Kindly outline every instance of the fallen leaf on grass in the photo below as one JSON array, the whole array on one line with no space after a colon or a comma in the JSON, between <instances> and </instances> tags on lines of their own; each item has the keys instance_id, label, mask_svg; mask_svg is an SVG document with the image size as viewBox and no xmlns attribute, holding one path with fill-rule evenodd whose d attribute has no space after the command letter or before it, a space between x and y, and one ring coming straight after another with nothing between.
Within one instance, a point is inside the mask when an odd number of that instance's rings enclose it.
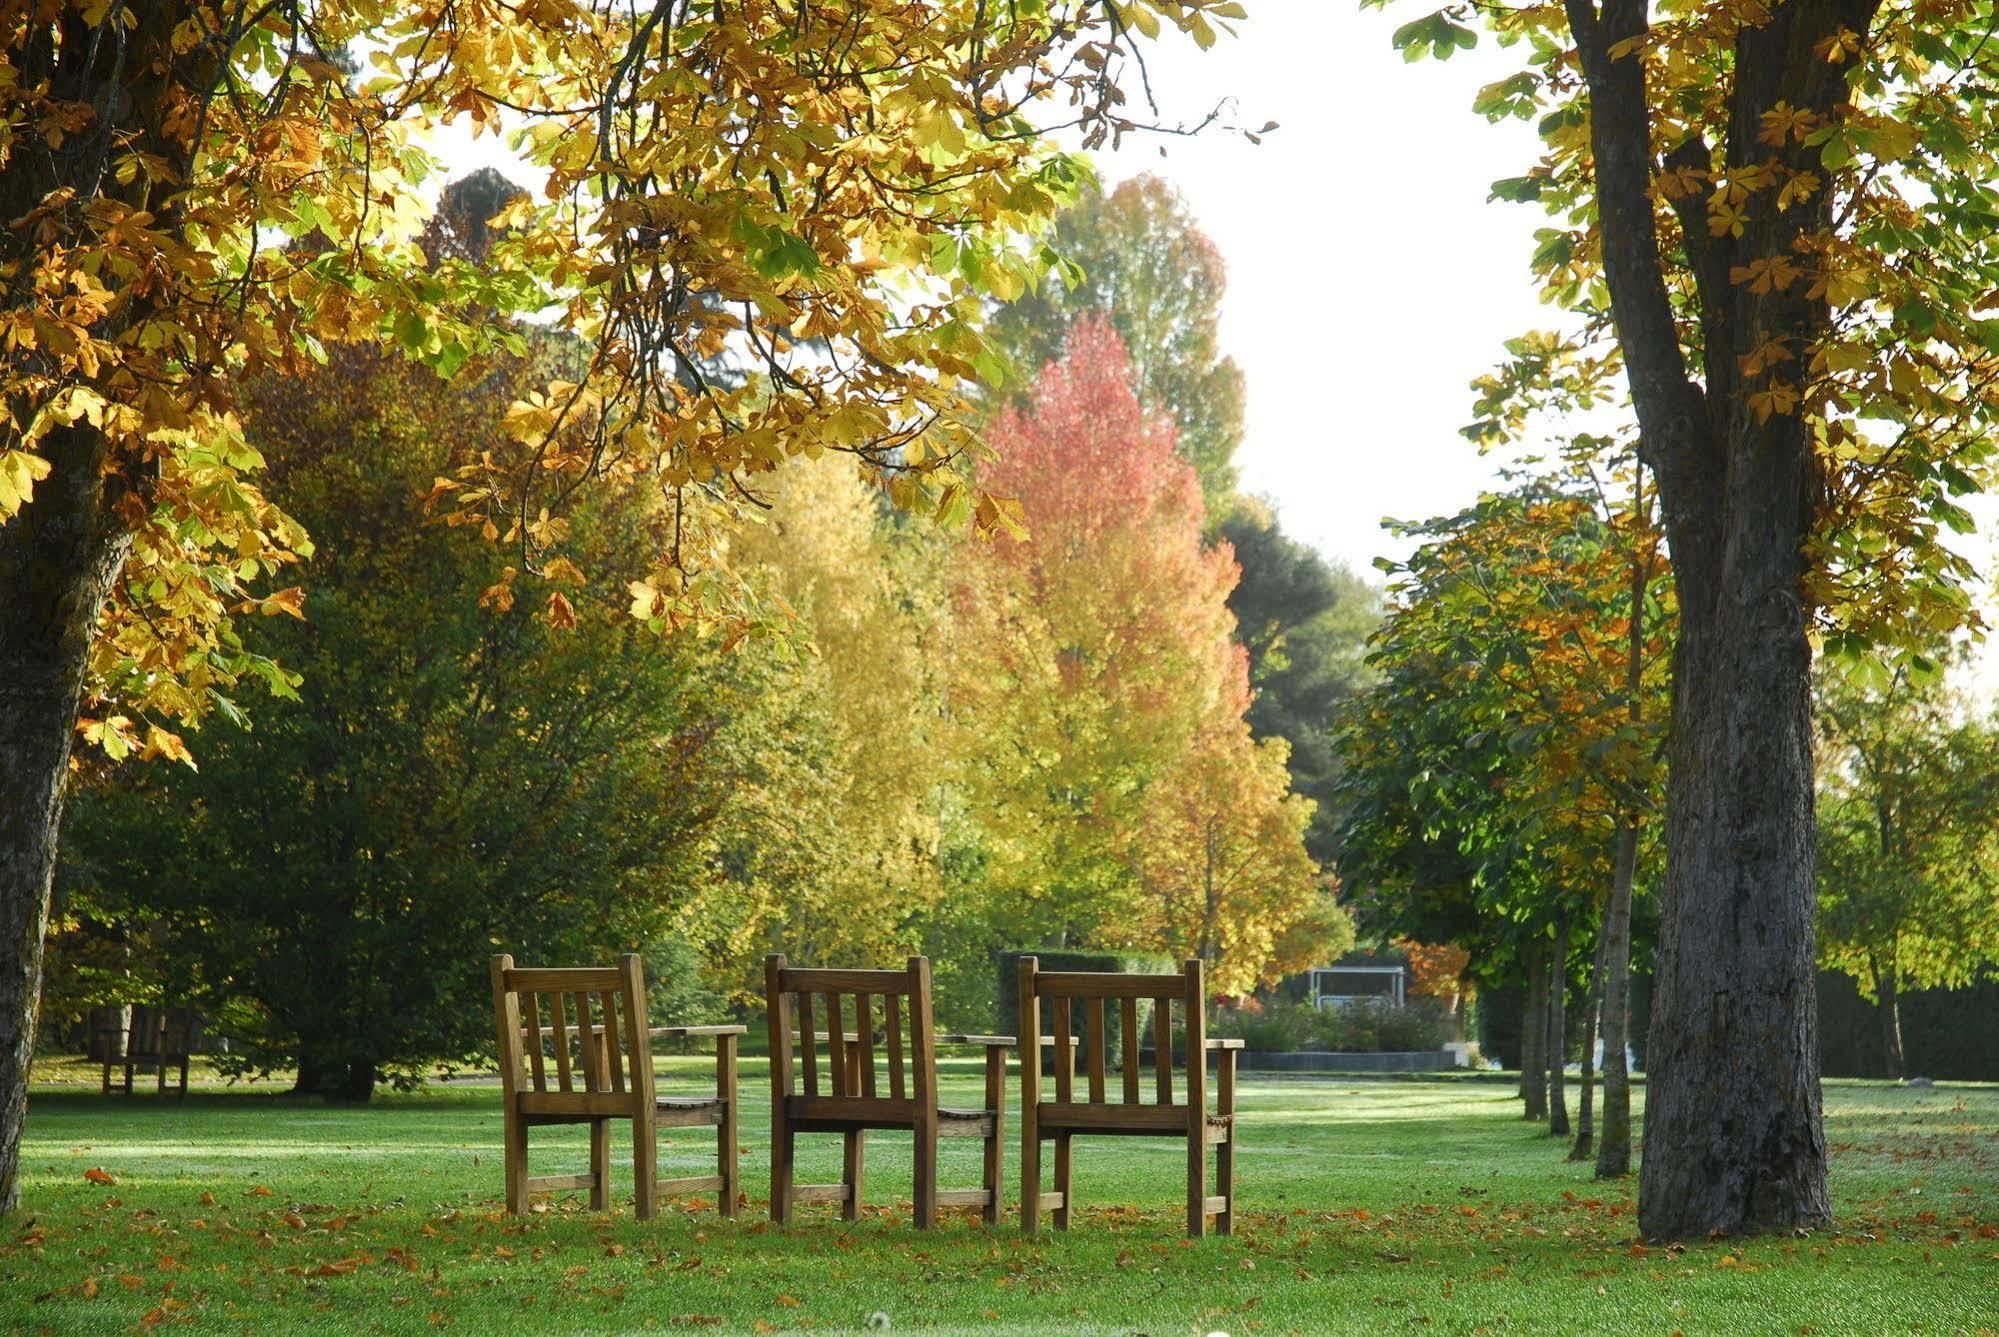
<instances>
[{"instance_id":1,"label":"fallen leaf on grass","mask_svg":"<svg viewBox=\"0 0 1999 1337\"><path fill-rule=\"evenodd\" d=\"M86 1182L109 1186L114 1186L118 1182L112 1175L100 1168L90 1168L84 1172L83 1177Z\"/></svg>"}]
</instances>

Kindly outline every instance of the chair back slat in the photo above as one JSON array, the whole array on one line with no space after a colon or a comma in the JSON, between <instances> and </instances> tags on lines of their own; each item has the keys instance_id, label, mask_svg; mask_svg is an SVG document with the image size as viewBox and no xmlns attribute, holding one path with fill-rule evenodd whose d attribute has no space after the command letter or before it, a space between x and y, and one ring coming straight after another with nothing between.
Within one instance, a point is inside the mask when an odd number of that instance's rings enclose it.
<instances>
[{"instance_id":1,"label":"chair back slat","mask_svg":"<svg viewBox=\"0 0 1999 1337\"><path fill-rule=\"evenodd\" d=\"M1074 1052L1071 1029L1071 998L1066 995L1057 995L1053 1004L1053 1026L1056 1099L1063 1103L1073 1103Z\"/></svg>"},{"instance_id":2,"label":"chair back slat","mask_svg":"<svg viewBox=\"0 0 1999 1337\"><path fill-rule=\"evenodd\" d=\"M602 1043L607 1061L603 1065L607 1070L613 1094L623 1094L625 1087L625 1066L621 1052L622 1040L619 1013L619 994L607 992L599 995L604 1023Z\"/></svg>"},{"instance_id":3,"label":"chair back slat","mask_svg":"<svg viewBox=\"0 0 1999 1337\"><path fill-rule=\"evenodd\" d=\"M809 990L788 993L795 1001L795 1010L799 1037L798 1050L800 1057L805 1094L814 1098L820 1095L813 1015L812 995Z\"/></svg>"},{"instance_id":4,"label":"chair back slat","mask_svg":"<svg viewBox=\"0 0 1999 1337\"><path fill-rule=\"evenodd\" d=\"M894 994L884 994L883 1001L884 1045L887 1053L891 1098L901 1102L905 1097L905 1085L902 1042L902 1029L900 1019L902 996Z\"/></svg>"},{"instance_id":5,"label":"chair back slat","mask_svg":"<svg viewBox=\"0 0 1999 1337\"><path fill-rule=\"evenodd\" d=\"M1122 1056L1121 1069L1124 1104L1136 1105L1140 1103L1140 1058L1139 999L1128 997L1120 1000L1120 1008L1122 1039Z\"/></svg>"},{"instance_id":6,"label":"chair back slat","mask_svg":"<svg viewBox=\"0 0 1999 1337\"><path fill-rule=\"evenodd\" d=\"M1087 1000L1087 1071L1090 1103L1105 1104L1106 1091L1104 1051L1106 1043L1106 1013L1105 998L1094 997Z\"/></svg>"},{"instance_id":7,"label":"chair back slat","mask_svg":"<svg viewBox=\"0 0 1999 1337\"><path fill-rule=\"evenodd\" d=\"M1156 1092L1156 1103L1162 1105L1173 1104L1172 1091L1171 1007L1166 999L1155 1000L1154 1013L1155 1043L1154 1056Z\"/></svg>"},{"instance_id":8,"label":"chair back slat","mask_svg":"<svg viewBox=\"0 0 1999 1337\"><path fill-rule=\"evenodd\" d=\"M835 1096L847 1096L853 1094L848 1078L843 999L839 993L829 991L824 997L827 1021L828 1068L830 1085Z\"/></svg>"},{"instance_id":9,"label":"chair back slat","mask_svg":"<svg viewBox=\"0 0 1999 1337\"><path fill-rule=\"evenodd\" d=\"M560 1091L566 1093L573 1091L573 1084L566 1007L563 993L558 990L549 994L553 1029L553 1049Z\"/></svg>"},{"instance_id":10,"label":"chair back slat","mask_svg":"<svg viewBox=\"0 0 1999 1337\"><path fill-rule=\"evenodd\" d=\"M856 1062L859 1072L858 1094L870 1100L877 1097L872 1010L870 1004L871 994L857 993L855 997L856 1029ZM893 996L883 995L885 999Z\"/></svg>"},{"instance_id":11,"label":"chair back slat","mask_svg":"<svg viewBox=\"0 0 1999 1337\"><path fill-rule=\"evenodd\" d=\"M900 971L790 968L780 954L767 957L766 1002L775 1035L781 1017L785 1041L781 1051L774 1038L772 1050L774 1094L820 1097L820 1036L825 1037L826 1097L863 1102L935 1101L934 1053L926 1066L925 1053L934 1051L934 1032L929 1023L927 960L912 957L908 968ZM885 1059L888 1070L887 1092L884 1096L878 1067Z\"/></svg>"},{"instance_id":12,"label":"chair back slat","mask_svg":"<svg viewBox=\"0 0 1999 1337\"><path fill-rule=\"evenodd\" d=\"M569 995L577 1044L574 1071L580 1071L582 1090L586 1092L597 1090L599 1083L596 1069L595 1038L587 995L573 990Z\"/></svg>"}]
</instances>

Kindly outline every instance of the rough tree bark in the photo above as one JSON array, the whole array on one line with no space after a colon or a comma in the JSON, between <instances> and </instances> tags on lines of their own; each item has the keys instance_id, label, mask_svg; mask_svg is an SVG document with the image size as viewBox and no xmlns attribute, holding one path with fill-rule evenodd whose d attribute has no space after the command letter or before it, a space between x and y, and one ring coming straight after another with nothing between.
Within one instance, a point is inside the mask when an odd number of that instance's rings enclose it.
<instances>
[{"instance_id":1,"label":"rough tree bark","mask_svg":"<svg viewBox=\"0 0 1999 1337\"><path fill-rule=\"evenodd\" d=\"M38 1015L43 943L60 818L92 633L130 545L128 506L142 510L146 478L140 468L112 459L106 436L84 420L43 437L36 450L52 467L25 508L0 527L0 1214L19 1203L19 1153ZM12 54L21 87L46 81L53 99L90 107L91 122L56 149L13 152L0 174L0 258L26 276L41 248L68 243L91 227L80 205L94 197L111 196L172 221L147 173L122 186L106 172L111 153L145 149L181 177L186 156L162 127L176 113L166 93L186 71L171 56L172 32L185 16L184 3L133 6L134 23L106 41L71 10L24 37ZM98 331L108 339L151 314L150 298L133 298ZM33 349L14 349L10 370L35 371ZM25 221L52 200L69 200L71 207L47 209L35 227ZM9 404L16 422L34 414L36 404ZM19 301L19 282L7 301Z\"/></svg>"},{"instance_id":2,"label":"rough tree bark","mask_svg":"<svg viewBox=\"0 0 1999 1337\"><path fill-rule=\"evenodd\" d=\"M1535 949L1526 955L1527 984L1521 1043L1523 1118L1539 1121L1548 1118L1547 1065L1546 1061L1547 987L1546 952L1542 949Z\"/></svg>"},{"instance_id":3,"label":"rough tree bark","mask_svg":"<svg viewBox=\"0 0 1999 1337\"><path fill-rule=\"evenodd\" d=\"M1559 921L1547 969L1548 984L1546 1058L1549 1092L1549 1131L1551 1136L1568 1137L1571 1130L1567 1103L1565 1070L1567 1023L1566 1013L1567 967L1570 933L1569 918L1564 914Z\"/></svg>"},{"instance_id":4,"label":"rough tree bark","mask_svg":"<svg viewBox=\"0 0 1999 1337\"><path fill-rule=\"evenodd\" d=\"M1757 418L1747 406L1741 358L1774 337L1805 351L1830 327L1828 306L1802 283L1759 294L1728 276L1745 259L1791 253L1794 241L1830 226L1830 186L1815 146L1759 144L1760 116L1782 102L1836 124L1850 58L1825 42L1839 31L1868 32L1877 0L1789 0L1736 35L1723 149L1728 163L1745 167L1772 159L1821 183L1783 210L1764 209L1737 235L1710 236L1701 196L1682 198L1684 247L1700 315L1703 385L1691 376L1668 290L1653 200L1652 120L1638 41L1650 25L1646 0L1564 0L1590 96L1592 154L1606 284L1641 433L1641 455L1656 477L1676 573L1681 622L1675 656L1660 949L1648 1057L1648 1108L1638 1216L1648 1238L1696 1238L1719 1232L1783 1231L1826 1223L1830 1215L1819 1083L1814 960L1815 836L1805 575L1819 489L1808 424L1793 413ZM1674 163L1708 170L1714 153L1697 133L1672 150Z\"/></svg>"},{"instance_id":5,"label":"rough tree bark","mask_svg":"<svg viewBox=\"0 0 1999 1337\"><path fill-rule=\"evenodd\" d=\"M1631 1172L1631 1096L1627 1049L1628 1043L1630 918L1639 831L1635 822L1627 817L1618 828L1611 895L1604 915L1601 1032L1603 1043L1603 1106L1596 1178L1619 1178Z\"/></svg>"},{"instance_id":6,"label":"rough tree bark","mask_svg":"<svg viewBox=\"0 0 1999 1337\"><path fill-rule=\"evenodd\" d=\"M0 1214L19 1203L19 1153L37 1025L43 945L63 797L93 627L130 542L114 513L120 487L100 474L104 445L98 433L69 431L44 448L52 473L38 485L28 507L0 529L0 717Z\"/></svg>"}]
</instances>

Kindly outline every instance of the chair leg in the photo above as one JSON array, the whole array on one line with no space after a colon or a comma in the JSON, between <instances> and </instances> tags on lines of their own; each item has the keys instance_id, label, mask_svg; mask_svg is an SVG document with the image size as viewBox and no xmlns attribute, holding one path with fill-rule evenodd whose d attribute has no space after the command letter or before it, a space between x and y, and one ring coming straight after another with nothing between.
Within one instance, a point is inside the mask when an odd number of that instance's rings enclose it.
<instances>
[{"instance_id":1,"label":"chair leg","mask_svg":"<svg viewBox=\"0 0 1999 1337\"><path fill-rule=\"evenodd\" d=\"M1216 1150L1216 1192L1223 1200L1223 1208L1216 1218L1216 1233L1225 1236L1232 1235L1235 1210L1234 1157L1234 1130L1230 1129L1230 1140L1219 1143Z\"/></svg>"},{"instance_id":2,"label":"chair leg","mask_svg":"<svg viewBox=\"0 0 1999 1337\"><path fill-rule=\"evenodd\" d=\"M988 1195L981 1219L988 1226L998 1225L1001 1219L1002 1203L1004 1128L1006 1099L1004 1079L1004 1050L993 1048L987 1052L986 1087L985 1104L993 1120L991 1133L983 1142L982 1187Z\"/></svg>"},{"instance_id":3,"label":"chair leg","mask_svg":"<svg viewBox=\"0 0 1999 1337\"><path fill-rule=\"evenodd\" d=\"M1206 1232L1206 1173L1207 1149L1204 1136L1191 1133L1188 1138L1187 1230L1189 1238L1202 1238Z\"/></svg>"},{"instance_id":4,"label":"chair leg","mask_svg":"<svg viewBox=\"0 0 1999 1337\"><path fill-rule=\"evenodd\" d=\"M1061 1201L1054 1211L1054 1227L1065 1232L1070 1226L1072 1218L1073 1190L1073 1135L1068 1133L1058 1133L1055 1138L1055 1190L1061 1197Z\"/></svg>"},{"instance_id":5,"label":"chair leg","mask_svg":"<svg viewBox=\"0 0 1999 1337\"><path fill-rule=\"evenodd\" d=\"M843 1173L842 1182L848 1194L841 1208L842 1219L850 1221L858 1220L863 1191L864 1160L865 1150L864 1133L860 1130L849 1130L844 1135Z\"/></svg>"},{"instance_id":6,"label":"chair leg","mask_svg":"<svg viewBox=\"0 0 1999 1337\"><path fill-rule=\"evenodd\" d=\"M926 1130L919 1127L915 1136L913 1201L915 1228L927 1230L935 1228L937 1221L937 1158L938 1150L935 1125Z\"/></svg>"},{"instance_id":7,"label":"chair leg","mask_svg":"<svg viewBox=\"0 0 1999 1337\"><path fill-rule=\"evenodd\" d=\"M773 1223L783 1224L790 1220L795 1150L795 1135L779 1114L773 1117L769 1214Z\"/></svg>"},{"instance_id":8,"label":"chair leg","mask_svg":"<svg viewBox=\"0 0 1999 1337\"><path fill-rule=\"evenodd\" d=\"M1024 1115L1021 1155L1020 1221L1022 1230L1030 1234L1038 1231L1040 1220L1041 1147L1037 1128L1032 1118L1031 1111Z\"/></svg>"},{"instance_id":9,"label":"chair leg","mask_svg":"<svg viewBox=\"0 0 1999 1337\"><path fill-rule=\"evenodd\" d=\"M658 1200L658 1158L657 1127L652 1117L643 1116L633 1119L633 1151L635 1216L640 1220L648 1220L656 1216Z\"/></svg>"},{"instance_id":10,"label":"chair leg","mask_svg":"<svg viewBox=\"0 0 1999 1337\"><path fill-rule=\"evenodd\" d=\"M600 1118L590 1122L590 1172L594 1179L590 1194L590 1208L594 1211L606 1211L609 1205L610 1119Z\"/></svg>"},{"instance_id":11,"label":"chair leg","mask_svg":"<svg viewBox=\"0 0 1999 1337\"><path fill-rule=\"evenodd\" d=\"M511 1098L504 1115L503 1136L504 1191L507 1212L512 1215L524 1215L528 1209L528 1132L526 1122L511 1107Z\"/></svg>"},{"instance_id":12,"label":"chair leg","mask_svg":"<svg viewBox=\"0 0 1999 1337\"><path fill-rule=\"evenodd\" d=\"M723 1181L718 1203L719 1214L726 1218L736 1218L740 1191L740 1155L736 1055L736 1036L720 1036L717 1043L718 1093L723 1101L718 1132L718 1175Z\"/></svg>"}]
</instances>

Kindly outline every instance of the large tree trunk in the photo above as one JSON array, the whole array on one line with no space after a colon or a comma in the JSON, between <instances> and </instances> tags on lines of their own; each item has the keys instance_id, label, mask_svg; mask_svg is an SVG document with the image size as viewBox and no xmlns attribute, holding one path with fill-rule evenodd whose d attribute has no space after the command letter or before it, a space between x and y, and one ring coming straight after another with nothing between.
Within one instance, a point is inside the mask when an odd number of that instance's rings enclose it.
<instances>
[{"instance_id":1,"label":"large tree trunk","mask_svg":"<svg viewBox=\"0 0 1999 1337\"><path fill-rule=\"evenodd\" d=\"M1546 950L1537 949L1528 953L1526 964L1528 979L1522 1030L1521 1055L1524 1107L1523 1117L1537 1122L1548 1117L1546 1047L1547 1003Z\"/></svg>"},{"instance_id":2,"label":"large tree trunk","mask_svg":"<svg viewBox=\"0 0 1999 1337\"><path fill-rule=\"evenodd\" d=\"M42 951L61 810L90 645L98 617L131 543L126 509L143 514L147 464L133 452L114 460L105 436L85 420L44 435L34 449L52 467L23 509L0 525L0 1214L19 1202L19 1151L39 1005ZM17 146L0 169L0 258L15 270L5 301L11 312L39 299L36 267L61 248L95 243L92 201L110 197L151 214L166 232L176 227L176 207L164 198L188 179L183 75L200 65L213 77L213 62L199 49L178 63L172 46L186 13L183 0L160 0L152 4L114 7L93 25L74 6L37 24L26 19L8 53L20 87L44 87L52 100L88 110L87 130L72 132L57 150ZM80 385L99 375L26 343L5 353L21 385L43 378ZM155 314L155 293L120 292L115 311L94 325L92 337L112 342ZM143 153L164 168L120 183L109 162L112 154ZM21 425L40 409L20 391L3 413ZM108 379L95 387L113 401L130 393ZM116 290L124 278L107 266L95 278Z\"/></svg>"},{"instance_id":3,"label":"large tree trunk","mask_svg":"<svg viewBox=\"0 0 1999 1337\"><path fill-rule=\"evenodd\" d=\"M1674 164L1707 173L1722 163L1809 174L1815 190L1715 237L1701 191L1673 198L1700 316L1701 384L1693 380L1669 289L1655 208L1653 126L1643 59L1648 0L1564 0L1590 95L1590 132L1604 270L1647 465L1657 478L1679 597L1659 963L1655 979L1639 1221L1648 1238L1703 1238L1715 1232L1788 1231L1830 1219L1820 1095L1814 960L1815 834L1809 679L1807 553L1820 492L1809 422L1795 412L1752 413L1749 393L1796 372L1746 364L1747 354L1775 342L1806 355L1831 325L1827 301L1802 282L1758 293L1730 276L1747 259L1797 252L1798 242L1831 226L1831 180L1814 145L1760 143L1762 116L1783 104L1836 124L1847 97L1848 47L1826 44L1841 29L1865 36L1879 0L1789 0L1737 32L1720 154L1695 132L1672 148Z\"/></svg>"},{"instance_id":4,"label":"large tree trunk","mask_svg":"<svg viewBox=\"0 0 1999 1337\"><path fill-rule=\"evenodd\" d=\"M1567 963L1570 934L1568 917L1564 915L1559 922L1548 968L1547 1039L1546 1043L1549 1090L1549 1133L1566 1139L1571 1130L1567 1104L1565 1070L1567 1032L1566 1027Z\"/></svg>"},{"instance_id":5,"label":"large tree trunk","mask_svg":"<svg viewBox=\"0 0 1999 1337\"><path fill-rule=\"evenodd\" d=\"M1611 895L1604 916L1602 953L1603 969L1601 1032L1603 1043L1603 1112L1596 1172L1597 1178L1619 1178L1631 1172L1631 1094L1628 1055L1630 920L1639 831L1636 823L1627 816L1618 828Z\"/></svg>"},{"instance_id":6,"label":"large tree trunk","mask_svg":"<svg viewBox=\"0 0 1999 1337\"><path fill-rule=\"evenodd\" d=\"M25 509L0 527L0 745L0 1214L19 1203L19 1154L37 1025L43 946L61 812L92 631L130 542L114 513L116 485L101 475L104 443L93 431L69 430L45 438L44 453L53 466Z\"/></svg>"},{"instance_id":7,"label":"large tree trunk","mask_svg":"<svg viewBox=\"0 0 1999 1337\"><path fill-rule=\"evenodd\" d=\"M1575 1139L1567 1159L1578 1162L1590 1160L1594 1154L1594 1052L1597 1041L1604 985L1604 938L1600 924L1597 947L1593 960L1583 1022L1579 1104Z\"/></svg>"},{"instance_id":8,"label":"large tree trunk","mask_svg":"<svg viewBox=\"0 0 1999 1337\"><path fill-rule=\"evenodd\" d=\"M1880 1027L1882 1075L1892 1080L1901 1080L1906 1075L1899 1015L1899 997L1898 970L1890 968L1875 970L1876 982L1877 1010Z\"/></svg>"}]
</instances>

